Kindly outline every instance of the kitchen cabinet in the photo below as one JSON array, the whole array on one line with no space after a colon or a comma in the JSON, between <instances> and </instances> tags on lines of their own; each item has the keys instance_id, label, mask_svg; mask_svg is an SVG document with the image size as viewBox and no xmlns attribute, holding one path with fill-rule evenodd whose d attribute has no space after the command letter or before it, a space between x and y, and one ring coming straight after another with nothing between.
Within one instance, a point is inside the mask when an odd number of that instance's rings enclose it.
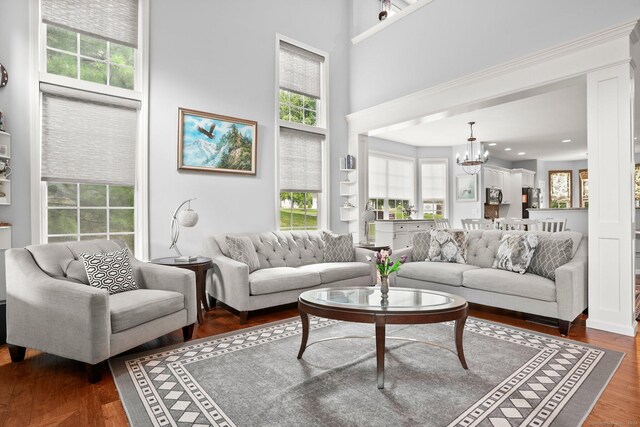
<instances>
[{"instance_id":1,"label":"kitchen cabinet","mask_svg":"<svg viewBox=\"0 0 640 427\"><path fill-rule=\"evenodd\" d=\"M513 199L512 188L512 177L510 172L504 171L502 173L503 183L503 187L501 188L503 192L503 199L502 204L511 204Z\"/></svg>"},{"instance_id":2,"label":"kitchen cabinet","mask_svg":"<svg viewBox=\"0 0 640 427\"><path fill-rule=\"evenodd\" d=\"M525 170L523 168L522 173L522 186L528 188L535 188L535 173L531 171Z\"/></svg>"},{"instance_id":3,"label":"kitchen cabinet","mask_svg":"<svg viewBox=\"0 0 640 427\"><path fill-rule=\"evenodd\" d=\"M435 228L435 224L433 220L384 220L375 222L375 246L389 246L394 250L410 247L412 244L414 234L423 231L428 231Z\"/></svg>"}]
</instances>

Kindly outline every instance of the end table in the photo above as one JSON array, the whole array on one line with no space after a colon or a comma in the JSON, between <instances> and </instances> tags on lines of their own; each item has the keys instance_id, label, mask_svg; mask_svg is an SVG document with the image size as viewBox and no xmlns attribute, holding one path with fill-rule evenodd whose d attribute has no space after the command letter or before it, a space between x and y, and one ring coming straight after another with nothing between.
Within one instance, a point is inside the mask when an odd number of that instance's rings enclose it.
<instances>
[{"instance_id":1,"label":"end table","mask_svg":"<svg viewBox=\"0 0 640 427\"><path fill-rule=\"evenodd\" d=\"M196 276L197 318L200 325L204 322L203 307L206 312L210 310L206 296L206 277L207 271L213 267L213 263L211 258L198 256L196 260L189 262L177 262L174 257L167 257L155 259L150 262L156 264L169 266L187 269L195 272Z\"/></svg>"}]
</instances>

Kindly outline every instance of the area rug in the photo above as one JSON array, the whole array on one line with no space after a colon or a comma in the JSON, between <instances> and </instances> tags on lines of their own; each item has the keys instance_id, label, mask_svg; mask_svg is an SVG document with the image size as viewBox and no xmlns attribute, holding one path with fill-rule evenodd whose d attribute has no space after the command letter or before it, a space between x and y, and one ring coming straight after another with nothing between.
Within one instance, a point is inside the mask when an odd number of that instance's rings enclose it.
<instances>
[{"instance_id":1,"label":"area rug","mask_svg":"<svg viewBox=\"0 0 640 427\"><path fill-rule=\"evenodd\" d=\"M375 340L365 339L343 339L317 343L308 347L302 359L296 359L301 337L301 323L295 319L193 341L169 348L113 359L109 363L131 426L467 426L580 426L624 357L622 353L481 320L470 318L465 326L464 345L469 370L462 368L455 354L440 347L402 341L387 341L385 389L376 388ZM453 324L387 326L387 335L426 340L443 347L454 348ZM373 325L359 324L312 318L309 343L335 336L366 336L373 334Z\"/></svg>"}]
</instances>

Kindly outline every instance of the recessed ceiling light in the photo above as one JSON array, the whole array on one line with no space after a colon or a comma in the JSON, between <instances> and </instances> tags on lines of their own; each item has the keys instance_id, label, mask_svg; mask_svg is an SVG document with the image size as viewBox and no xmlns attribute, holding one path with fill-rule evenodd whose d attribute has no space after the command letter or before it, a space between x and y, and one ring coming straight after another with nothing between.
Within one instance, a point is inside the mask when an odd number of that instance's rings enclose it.
<instances>
[{"instance_id":1,"label":"recessed ceiling light","mask_svg":"<svg viewBox=\"0 0 640 427\"><path fill-rule=\"evenodd\" d=\"M518 154L519 156L527 154L524 152L519 152Z\"/></svg>"},{"instance_id":2,"label":"recessed ceiling light","mask_svg":"<svg viewBox=\"0 0 640 427\"><path fill-rule=\"evenodd\" d=\"M564 143L568 143L573 141L570 139L565 139L560 142Z\"/></svg>"},{"instance_id":3,"label":"recessed ceiling light","mask_svg":"<svg viewBox=\"0 0 640 427\"><path fill-rule=\"evenodd\" d=\"M498 144L494 143L490 143L487 145L491 146L495 146Z\"/></svg>"},{"instance_id":4,"label":"recessed ceiling light","mask_svg":"<svg viewBox=\"0 0 640 427\"><path fill-rule=\"evenodd\" d=\"M503 150L507 151L511 151L511 148L506 148Z\"/></svg>"}]
</instances>

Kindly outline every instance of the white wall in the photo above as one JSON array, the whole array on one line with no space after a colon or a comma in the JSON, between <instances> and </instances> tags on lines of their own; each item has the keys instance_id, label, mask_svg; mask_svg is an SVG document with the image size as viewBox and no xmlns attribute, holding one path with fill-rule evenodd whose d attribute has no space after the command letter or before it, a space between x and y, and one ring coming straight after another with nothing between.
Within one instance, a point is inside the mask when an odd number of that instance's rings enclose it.
<instances>
[{"instance_id":1,"label":"white wall","mask_svg":"<svg viewBox=\"0 0 640 427\"><path fill-rule=\"evenodd\" d=\"M279 33L329 53L330 60L331 194L331 228L337 232L347 232L347 224L339 221L339 187L338 158L347 155L347 135L345 115L349 112L349 61L351 18L351 4L342 0L304 1L291 0L261 1L257 0L231 1L190 0L178 2L167 0L153 0L151 4L150 59L150 249L152 258L168 254L170 212L184 199L194 197L198 199L192 206L200 215L200 222L192 229L182 229L180 239L183 252L200 254L204 235L222 232L267 231L276 229L275 136L275 34ZM177 107L183 107L258 121L258 154L257 177L176 171Z\"/></svg>"},{"instance_id":2,"label":"white wall","mask_svg":"<svg viewBox=\"0 0 640 427\"><path fill-rule=\"evenodd\" d=\"M6 68L9 74L8 85L0 89L0 109L5 113L5 130L12 134L11 143L11 164L13 171L11 178L12 205L8 206L0 206L0 220L12 223L12 246L22 247L30 243L30 160L29 153L30 137L29 114L29 63L28 59L29 45L29 10L27 1L0 0L0 61ZM6 298L4 251L0 251L0 302Z\"/></svg>"},{"instance_id":3,"label":"white wall","mask_svg":"<svg viewBox=\"0 0 640 427\"><path fill-rule=\"evenodd\" d=\"M548 172L552 170L572 170L572 207L580 207L580 193L579 170L588 168L588 160L562 161L543 161L539 160L537 163L536 181L544 180L545 184L543 189L544 201L543 207L549 207L549 185Z\"/></svg>"},{"instance_id":4,"label":"white wall","mask_svg":"<svg viewBox=\"0 0 640 427\"><path fill-rule=\"evenodd\" d=\"M533 2L526 0L437 0L357 44L352 48L351 89L351 111L356 111L461 77L497 64L559 44L613 25L632 20L640 16L640 0L540 0ZM359 30L362 26L362 16L371 16L370 3L362 0L354 3L353 26Z\"/></svg>"}]
</instances>

